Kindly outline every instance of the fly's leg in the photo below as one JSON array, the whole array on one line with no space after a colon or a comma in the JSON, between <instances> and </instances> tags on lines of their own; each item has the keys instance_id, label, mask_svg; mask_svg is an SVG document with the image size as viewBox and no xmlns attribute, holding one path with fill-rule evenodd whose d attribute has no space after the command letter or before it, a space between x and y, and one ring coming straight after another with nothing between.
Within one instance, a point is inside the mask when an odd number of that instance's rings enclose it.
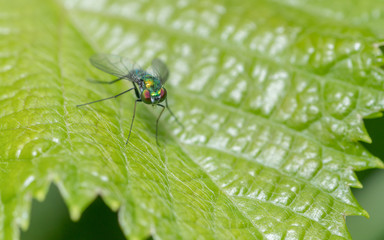
<instances>
[{"instance_id":1,"label":"fly's leg","mask_svg":"<svg viewBox=\"0 0 384 240\"><path fill-rule=\"evenodd\" d=\"M162 110L159 115L156 122L156 142L158 146L160 146L158 142L158 123L161 116L165 109L165 106L161 105L162 104L158 104L156 105L162 107Z\"/></svg>"},{"instance_id":2,"label":"fly's leg","mask_svg":"<svg viewBox=\"0 0 384 240\"><path fill-rule=\"evenodd\" d=\"M135 94L137 98L137 99L141 99L140 94L138 88L135 83L136 82L132 82L133 85L135 90Z\"/></svg>"},{"instance_id":3,"label":"fly's leg","mask_svg":"<svg viewBox=\"0 0 384 240\"><path fill-rule=\"evenodd\" d=\"M183 124L181 124L181 123L174 114L169 107L168 103L167 98L165 99L166 103L166 107L170 113L175 119L178 124L183 128L184 128Z\"/></svg>"},{"instance_id":4,"label":"fly's leg","mask_svg":"<svg viewBox=\"0 0 384 240\"><path fill-rule=\"evenodd\" d=\"M121 77L114 80L110 81L102 81L91 79L87 79L88 82L102 84L112 84L121 80L125 78L126 77Z\"/></svg>"},{"instance_id":5,"label":"fly's leg","mask_svg":"<svg viewBox=\"0 0 384 240\"><path fill-rule=\"evenodd\" d=\"M86 105L92 104L98 102L99 102L110 99L114 98L118 98L117 97L122 95L130 91L135 89L136 88L131 88L123 92L118 94L111 97L110 97L103 99L98 100L87 103L81 104L76 106L79 107Z\"/></svg>"},{"instance_id":6,"label":"fly's leg","mask_svg":"<svg viewBox=\"0 0 384 240\"><path fill-rule=\"evenodd\" d=\"M136 99L134 107L133 115L132 119L129 133L126 143L126 145L128 144L131 133L132 127L133 127L133 123L135 118L136 106L137 102L141 102L143 100L139 99Z\"/></svg>"}]
</instances>

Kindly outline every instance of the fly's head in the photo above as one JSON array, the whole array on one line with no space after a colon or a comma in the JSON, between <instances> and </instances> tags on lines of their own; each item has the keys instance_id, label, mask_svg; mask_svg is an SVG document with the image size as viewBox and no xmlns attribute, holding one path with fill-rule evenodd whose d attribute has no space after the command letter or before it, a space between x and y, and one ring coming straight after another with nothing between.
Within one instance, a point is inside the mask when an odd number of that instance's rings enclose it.
<instances>
[{"instance_id":1,"label":"fly's head","mask_svg":"<svg viewBox=\"0 0 384 240\"><path fill-rule=\"evenodd\" d=\"M141 94L141 99L144 103L149 104L155 105L162 102L166 99L167 95L167 92L165 88L163 87L161 87L161 88L155 91L151 91L148 89L143 90Z\"/></svg>"}]
</instances>

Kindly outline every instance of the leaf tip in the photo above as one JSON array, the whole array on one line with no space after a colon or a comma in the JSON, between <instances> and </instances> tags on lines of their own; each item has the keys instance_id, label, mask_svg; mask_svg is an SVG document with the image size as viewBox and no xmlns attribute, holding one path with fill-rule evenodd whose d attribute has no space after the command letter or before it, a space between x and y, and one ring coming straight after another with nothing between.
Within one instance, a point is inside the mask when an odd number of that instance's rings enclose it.
<instances>
[{"instance_id":1,"label":"leaf tip","mask_svg":"<svg viewBox=\"0 0 384 240\"><path fill-rule=\"evenodd\" d=\"M372 139L371 138L368 134L365 134L360 136L362 137L358 140L365 142L366 143L367 143L371 144L372 143Z\"/></svg>"},{"instance_id":2,"label":"leaf tip","mask_svg":"<svg viewBox=\"0 0 384 240\"><path fill-rule=\"evenodd\" d=\"M381 160L377 158L376 160L377 162L377 168L379 168L384 169L384 164Z\"/></svg>"},{"instance_id":3,"label":"leaf tip","mask_svg":"<svg viewBox=\"0 0 384 240\"><path fill-rule=\"evenodd\" d=\"M363 216L367 218L368 220L370 217L367 211L363 209L362 208L361 215L362 216Z\"/></svg>"},{"instance_id":4,"label":"leaf tip","mask_svg":"<svg viewBox=\"0 0 384 240\"><path fill-rule=\"evenodd\" d=\"M38 191L37 190L35 197L38 201L42 202L45 198L46 194L46 191L42 190Z\"/></svg>"},{"instance_id":5,"label":"leaf tip","mask_svg":"<svg viewBox=\"0 0 384 240\"><path fill-rule=\"evenodd\" d=\"M103 197L104 202L114 211L117 212L121 205L121 202L117 200L113 199L110 199L106 197Z\"/></svg>"},{"instance_id":6,"label":"leaf tip","mask_svg":"<svg viewBox=\"0 0 384 240\"><path fill-rule=\"evenodd\" d=\"M74 221L78 221L80 219L81 213L82 212L80 207L75 205L71 206L70 206L69 210L71 219Z\"/></svg>"},{"instance_id":7,"label":"leaf tip","mask_svg":"<svg viewBox=\"0 0 384 240\"><path fill-rule=\"evenodd\" d=\"M345 216L362 216L368 219L370 218L370 216L368 212L360 206L356 209L354 209L359 211L355 212L352 213L350 211L349 213L345 213L344 212Z\"/></svg>"},{"instance_id":8,"label":"leaf tip","mask_svg":"<svg viewBox=\"0 0 384 240\"><path fill-rule=\"evenodd\" d=\"M361 182L359 181L358 181L354 184L356 185L353 185L354 188L358 188L359 189L363 188L363 186Z\"/></svg>"},{"instance_id":9,"label":"leaf tip","mask_svg":"<svg viewBox=\"0 0 384 240\"><path fill-rule=\"evenodd\" d=\"M377 112L371 113L365 116L364 115L364 119L372 119L379 118L383 116L383 113L379 111L380 112Z\"/></svg>"}]
</instances>

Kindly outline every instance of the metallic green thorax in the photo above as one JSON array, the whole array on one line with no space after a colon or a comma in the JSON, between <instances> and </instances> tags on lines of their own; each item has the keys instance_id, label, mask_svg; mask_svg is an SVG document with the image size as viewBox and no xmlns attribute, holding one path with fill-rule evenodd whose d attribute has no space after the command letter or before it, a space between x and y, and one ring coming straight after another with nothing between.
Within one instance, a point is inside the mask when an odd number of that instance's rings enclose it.
<instances>
[{"instance_id":1,"label":"metallic green thorax","mask_svg":"<svg viewBox=\"0 0 384 240\"><path fill-rule=\"evenodd\" d=\"M160 80L152 76L151 76L144 79L145 88L149 90L152 97L159 96L161 92L161 85L162 87Z\"/></svg>"},{"instance_id":2,"label":"metallic green thorax","mask_svg":"<svg viewBox=\"0 0 384 240\"><path fill-rule=\"evenodd\" d=\"M136 70L136 72L135 74L139 81L136 81L136 82L139 86L141 92L145 90L146 89L148 89L152 97L160 96L160 90L162 86L162 85L159 79L156 77L144 71L140 70Z\"/></svg>"}]
</instances>

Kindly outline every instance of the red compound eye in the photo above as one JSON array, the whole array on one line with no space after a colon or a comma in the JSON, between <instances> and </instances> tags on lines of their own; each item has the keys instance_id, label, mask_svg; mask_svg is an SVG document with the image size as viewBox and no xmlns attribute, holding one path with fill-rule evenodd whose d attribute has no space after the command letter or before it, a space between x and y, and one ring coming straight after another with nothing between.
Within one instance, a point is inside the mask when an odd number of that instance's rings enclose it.
<instances>
[{"instance_id":1,"label":"red compound eye","mask_svg":"<svg viewBox=\"0 0 384 240\"><path fill-rule=\"evenodd\" d=\"M144 90L141 94L141 99L144 103L149 104L151 104L151 96L149 90L145 89L147 90Z\"/></svg>"},{"instance_id":2,"label":"red compound eye","mask_svg":"<svg viewBox=\"0 0 384 240\"><path fill-rule=\"evenodd\" d=\"M167 96L167 92L165 88L162 87L161 90L160 94L160 98L159 102L161 102L165 100Z\"/></svg>"}]
</instances>

